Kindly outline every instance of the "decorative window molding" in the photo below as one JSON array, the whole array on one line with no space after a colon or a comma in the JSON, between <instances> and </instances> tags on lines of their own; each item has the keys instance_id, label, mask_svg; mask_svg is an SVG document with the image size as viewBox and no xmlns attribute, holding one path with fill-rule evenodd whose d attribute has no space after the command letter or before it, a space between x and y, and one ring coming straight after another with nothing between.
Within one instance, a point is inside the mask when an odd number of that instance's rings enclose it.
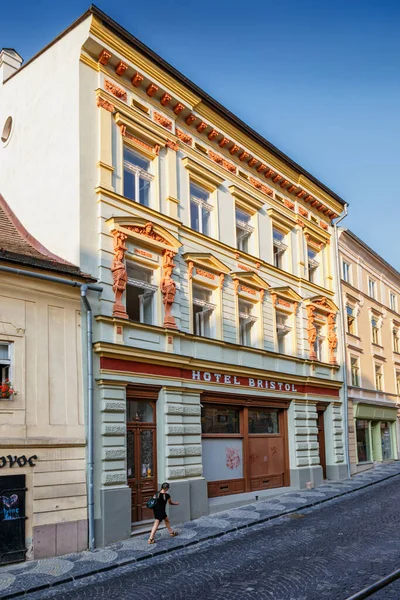
<instances>
[{"instance_id":1,"label":"decorative window molding","mask_svg":"<svg viewBox=\"0 0 400 600\"><path fill-rule=\"evenodd\" d=\"M189 280L194 280L200 284L205 286L222 289L225 277L225 275L229 273L229 267L228 267L218 259L210 253L186 253L182 256L188 266L188 276Z\"/></svg>"},{"instance_id":2,"label":"decorative window molding","mask_svg":"<svg viewBox=\"0 0 400 600\"><path fill-rule=\"evenodd\" d=\"M238 272L231 272L230 274L234 282L235 294L243 296L254 301L254 297L258 295L258 299L262 301L265 294L265 290L269 289L270 285L256 273L253 271L240 271Z\"/></svg>"},{"instance_id":3,"label":"decorative window molding","mask_svg":"<svg viewBox=\"0 0 400 600\"><path fill-rule=\"evenodd\" d=\"M269 288L269 292L271 296L272 302L274 307L280 310L290 312L296 313L298 305L303 299L298 293L289 286L282 286L278 287L273 287Z\"/></svg>"},{"instance_id":4,"label":"decorative window molding","mask_svg":"<svg viewBox=\"0 0 400 600\"><path fill-rule=\"evenodd\" d=\"M197 184L204 188L209 192L213 192L223 183L224 179L206 167L188 157L182 158L182 161L184 166L190 174L190 178L193 183Z\"/></svg>"},{"instance_id":5,"label":"decorative window molding","mask_svg":"<svg viewBox=\"0 0 400 600\"><path fill-rule=\"evenodd\" d=\"M162 137L153 131L148 130L120 112L116 112L114 116L115 123L120 129L126 143L145 155L148 159L153 160L158 155L160 148L166 146L167 138Z\"/></svg>"},{"instance_id":6,"label":"decorative window molding","mask_svg":"<svg viewBox=\"0 0 400 600\"><path fill-rule=\"evenodd\" d=\"M253 196L244 190L234 185L230 185L228 189L235 201L236 206L244 211L253 215L264 206L265 202L258 199Z\"/></svg>"},{"instance_id":7,"label":"decorative window molding","mask_svg":"<svg viewBox=\"0 0 400 600\"><path fill-rule=\"evenodd\" d=\"M271 219L274 225L276 225L278 229L282 230L286 235L293 229L296 227L297 221L292 215L286 213L281 212L273 208L268 208L267 212Z\"/></svg>"},{"instance_id":8,"label":"decorative window molding","mask_svg":"<svg viewBox=\"0 0 400 600\"><path fill-rule=\"evenodd\" d=\"M305 301L306 305L308 321L307 327L308 341L310 348L310 360L317 360L317 355L314 344L318 343L318 338L324 342L325 338L319 335L319 330L326 325L328 329L327 337L329 352L329 362L332 364L337 364L335 353L338 343L335 324L338 308L332 300L323 296L317 296L309 298Z\"/></svg>"}]
</instances>

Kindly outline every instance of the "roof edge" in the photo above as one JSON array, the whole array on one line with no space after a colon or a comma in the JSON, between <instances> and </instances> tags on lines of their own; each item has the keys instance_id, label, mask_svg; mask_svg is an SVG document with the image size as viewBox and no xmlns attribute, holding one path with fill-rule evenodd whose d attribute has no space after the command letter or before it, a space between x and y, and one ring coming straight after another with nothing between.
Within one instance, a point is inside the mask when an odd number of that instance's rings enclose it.
<instances>
[{"instance_id":1,"label":"roof edge","mask_svg":"<svg viewBox=\"0 0 400 600\"><path fill-rule=\"evenodd\" d=\"M400 279L400 272L388 262L379 254L374 250L365 242L349 229L347 228L340 228L341 232L347 235L354 241L370 253L380 262L393 273L396 277Z\"/></svg>"}]
</instances>

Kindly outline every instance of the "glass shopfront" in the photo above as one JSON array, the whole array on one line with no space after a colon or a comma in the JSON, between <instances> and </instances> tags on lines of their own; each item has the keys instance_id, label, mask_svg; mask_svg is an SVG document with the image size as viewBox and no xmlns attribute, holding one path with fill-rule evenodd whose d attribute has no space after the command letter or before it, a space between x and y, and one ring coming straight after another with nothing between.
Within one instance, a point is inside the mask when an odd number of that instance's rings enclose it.
<instances>
[{"instance_id":1,"label":"glass shopfront","mask_svg":"<svg viewBox=\"0 0 400 600\"><path fill-rule=\"evenodd\" d=\"M367 420L357 419L356 424L356 432L358 463L371 462L371 444L370 425L370 421Z\"/></svg>"},{"instance_id":2,"label":"glass shopfront","mask_svg":"<svg viewBox=\"0 0 400 600\"><path fill-rule=\"evenodd\" d=\"M396 421L364 418L356 418L356 437L357 463L361 465L368 462L392 460L396 458L396 429L395 427ZM363 415L366 411L358 410L358 414Z\"/></svg>"}]
</instances>

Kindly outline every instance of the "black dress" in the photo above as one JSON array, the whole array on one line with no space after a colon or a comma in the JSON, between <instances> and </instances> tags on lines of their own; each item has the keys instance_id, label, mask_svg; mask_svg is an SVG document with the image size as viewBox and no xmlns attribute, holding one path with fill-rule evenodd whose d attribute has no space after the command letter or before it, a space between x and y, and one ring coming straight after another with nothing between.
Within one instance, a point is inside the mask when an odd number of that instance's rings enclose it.
<instances>
[{"instance_id":1,"label":"black dress","mask_svg":"<svg viewBox=\"0 0 400 600\"><path fill-rule=\"evenodd\" d=\"M167 493L164 494L160 492L157 501L157 503L153 510L154 512L154 517L156 520L163 521L166 517L167 519L166 508L166 504L170 498L170 495Z\"/></svg>"}]
</instances>

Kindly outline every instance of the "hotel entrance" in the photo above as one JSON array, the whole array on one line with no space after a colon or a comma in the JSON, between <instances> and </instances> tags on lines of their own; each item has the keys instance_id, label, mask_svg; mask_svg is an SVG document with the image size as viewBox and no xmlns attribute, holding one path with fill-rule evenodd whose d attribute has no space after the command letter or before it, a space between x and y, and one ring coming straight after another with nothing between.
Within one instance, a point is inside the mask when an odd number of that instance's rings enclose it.
<instances>
[{"instance_id":1,"label":"hotel entrance","mask_svg":"<svg viewBox=\"0 0 400 600\"><path fill-rule=\"evenodd\" d=\"M202 447L204 476L208 483L208 498L280 487L289 485L288 449L287 444L287 410L289 402L257 399L253 397L234 397L223 395L219 396L202 396Z\"/></svg>"}]
</instances>

